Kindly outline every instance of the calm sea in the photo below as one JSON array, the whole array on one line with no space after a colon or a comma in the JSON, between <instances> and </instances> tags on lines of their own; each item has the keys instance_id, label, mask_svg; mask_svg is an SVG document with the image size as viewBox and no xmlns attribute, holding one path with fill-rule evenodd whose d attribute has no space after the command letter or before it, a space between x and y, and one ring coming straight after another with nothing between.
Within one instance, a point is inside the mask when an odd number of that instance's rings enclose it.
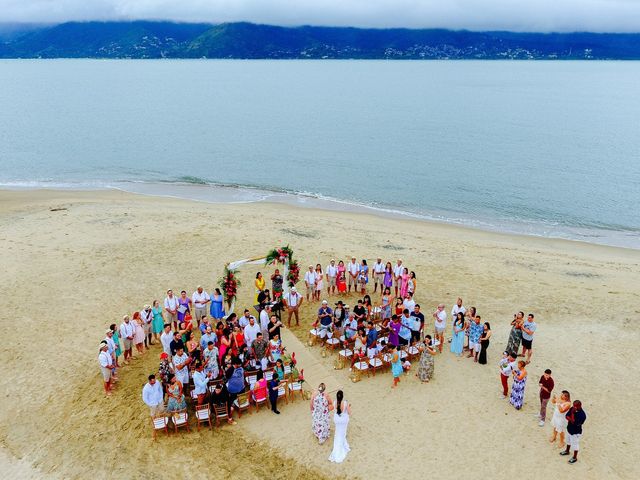
<instances>
[{"instance_id":1,"label":"calm sea","mask_svg":"<svg viewBox=\"0 0 640 480\"><path fill-rule=\"evenodd\" d=\"M0 60L0 186L92 188L116 187L144 193L182 196L214 201L251 201L265 199L346 209L375 208L392 215L407 215L476 226L481 228L640 248L640 62L374 61L186 61Z\"/></svg>"}]
</instances>

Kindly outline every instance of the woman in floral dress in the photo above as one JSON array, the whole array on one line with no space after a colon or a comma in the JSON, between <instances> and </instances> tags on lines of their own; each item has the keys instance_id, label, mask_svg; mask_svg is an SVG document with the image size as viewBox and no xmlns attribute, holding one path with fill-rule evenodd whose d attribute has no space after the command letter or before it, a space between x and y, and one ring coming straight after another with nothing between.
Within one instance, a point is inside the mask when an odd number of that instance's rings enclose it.
<instances>
[{"instance_id":1,"label":"woman in floral dress","mask_svg":"<svg viewBox=\"0 0 640 480\"><path fill-rule=\"evenodd\" d=\"M421 353L417 375L421 382L426 383L432 378L434 371L434 357L436 353L435 349L431 347L431 336L426 334L423 344L419 345L418 348Z\"/></svg>"},{"instance_id":2,"label":"woman in floral dress","mask_svg":"<svg viewBox=\"0 0 640 480\"><path fill-rule=\"evenodd\" d=\"M167 408L168 413L178 412L187 408L185 398L183 391L182 383L178 381L175 375L170 377L170 382L167 388L168 399Z\"/></svg>"},{"instance_id":3,"label":"woman in floral dress","mask_svg":"<svg viewBox=\"0 0 640 480\"><path fill-rule=\"evenodd\" d=\"M513 379L512 390L510 398L510 402L517 410L521 409L523 405L525 386L526 386L527 372L525 368L525 362L521 360L518 363L518 368L513 370Z\"/></svg>"},{"instance_id":4,"label":"woman in floral dress","mask_svg":"<svg viewBox=\"0 0 640 480\"><path fill-rule=\"evenodd\" d=\"M329 413L333 408L332 401L325 392L326 387L324 383L321 383L318 388L313 394L311 399L312 425L313 434L318 438L319 443L322 444L327 440L330 434L330 417Z\"/></svg>"}]
</instances>

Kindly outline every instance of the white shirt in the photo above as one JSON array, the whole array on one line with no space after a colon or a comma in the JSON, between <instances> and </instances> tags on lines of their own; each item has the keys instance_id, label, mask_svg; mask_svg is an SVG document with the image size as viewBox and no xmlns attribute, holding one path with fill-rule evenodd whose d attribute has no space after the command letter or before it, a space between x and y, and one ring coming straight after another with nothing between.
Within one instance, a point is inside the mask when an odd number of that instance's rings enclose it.
<instances>
[{"instance_id":1,"label":"white shirt","mask_svg":"<svg viewBox=\"0 0 640 480\"><path fill-rule=\"evenodd\" d=\"M286 295L286 299L288 306L292 307L296 307L297 306L299 302L300 294L297 292L290 292Z\"/></svg>"},{"instance_id":2,"label":"white shirt","mask_svg":"<svg viewBox=\"0 0 640 480\"><path fill-rule=\"evenodd\" d=\"M446 327L446 323L447 315L445 310L444 309L441 311L437 312L437 314L435 322L435 327L440 329L444 329Z\"/></svg>"},{"instance_id":3,"label":"white shirt","mask_svg":"<svg viewBox=\"0 0 640 480\"><path fill-rule=\"evenodd\" d=\"M145 384L142 390L142 396L144 403L150 407L154 407L160 405L164 403L164 398L162 386L157 380L152 386L150 383Z\"/></svg>"},{"instance_id":4,"label":"white shirt","mask_svg":"<svg viewBox=\"0 0 640 480\"><path fill-rule=\"evenodd\" d=\"M205 307L206 303L205 302L211 299L207 292L203 290L203 292L199 294L196 290L192 295L192 300L196 308L201 308Z\"/></svg>"},{"instance_id":5,"label":"white shirt","mask_svg":"<svg viewBox=\"0 0 640 480\"><path fill-rule=\"evenodd\" d=\"M360 265L356 262L350 262L347 268L350 274L355 275L360 271Z\"/></svg>"},{"instance_id":6,"label":"white shirt","mask_svg":"<svg viewBox=\"0 0 640 480\"><path fill-rule=\"evenodd\" d=\"M120 327L120 334L123 339L127 338L128 337L133 337L135 331L135 327L134 327L132 322L127 323L123 322Z\"/></svg>"},{"instance_id":7,"label":"white shirt","mask_svg":"<svg viewBox=\"0 0 640 480\"><path fill-rule=\"evenodd\" d=\"M337 275L337 267L338 266L329 264L326 268L325 271L327 275L329 278L336 277Z\"/></svg>"},{"instance_id":8,"label":"white shirt","mask_svg":"<svg viewBox=\"0 0 640 480\"><path fill-rule=\"evenodd\" d=\"M254 318L254 322L256 318L251 315L248 317L244 316L239 317L238 321L238 325L242 328L247 327L245 326L249 325L249 318Z\"/></svg>"},{"instance_id":9,"label":"white shirt","mask_svg":"<svg viewBox=\"0 0 640 480\"><path fill-rule=\"evenodd\" d=\"M408 309L410 313L414 311L414 306L415 308L416 303L413 299L409 300L405 299L404 301L403 299L403 305L404 309Z\"/></svg>"},{"instance_id":10,"label":"white shirt","mask_svg":"<svg viewBox=\"0 0 640 480\"><path fill-rule=\"evenodd\" d=\"M194 387L195 393L201 395L206 393L208 384L208 380L205 373L198 371L193 372Z\"/></svg>"},{"instance_id":11,"label":"white shirt","mask_svg":"<svg viewBox=\"0 0 640 480\"><path fill-rule=\"evenodd\" d=\"M463 316L466 312L466 308L463 306L458 307L458 306L459 305L455 304L452 309L451 312L451 318L455 320L459 311L463 313Z\"/></svg>"},{"instance_id":12,"label":"white shirt","mask_svg":"<svg viewBox=\"0 0 640 480\"><path fill-rule=\"evenodd\" d=\"M113 353L116 349L115 342L114 342L112 337L106 336L104 340L107 342L108 349L107 351L111 356Z\"/></svg>"},{"instance_id":13,"label":"white shirt","mask_svg":"<svg viewBox=\"0 0 640 480\"><path fill-rule=\"evenodd\" d=\"M268 312L264 308L260 313L259 318L260 316L260 327L263 332L268 330L269 316Z\"/></svg>"},{"instance_id":14,"label":"white shirt","mask_svg":"<svg viewBox=\"0 0 640 480\"><path fill-rule=\"evenodd\" d=\"M249 324L244 327L244 332L245 342L247 345L251 345L253 341L257 338L257 334L261 332L261 328L255 321L253 325Z\"/></svg>"},{"instance_id":15,"label":"white shirt","mask_svg":"<svg viewBox=\"0 0 640 480\"><path fill-rule=\"evenodd\" d=\"M373 267L375 273L377 274L384 273L385 269L385 264L381 262L379 263L376 262Z\"/></svg>"},{"instance_id":16,"label":"white shirt","mask_svg":"<svg viewBox=\"0 0 640 480\"><path fill-rule=\"evenodd\" d=\"M111 355L107 352L102 350L99 354L98 359L101 367L106 368L110 368L112 365L112 359Z\"/></svg>"},{"instance_id":17,"label":"white shirt","mask_svg":"<svg viewBox=\"0 0 640 480\"><path fill-rule=\"evenodd\" d=\"M173 339L173 332L167 332L169 333L164 332L161 334L160 339L161 343L163 347L163 351L169 355L170 358L171 356L171 350L170 346L171 342Z\"/></svg>"},{"instance_id":18,"label":"white shirt","mask_svg":"<svg viewBox=\"0 0 640 480\"><path fill-rule=\"evenodd\" d=\"M148 312L143 309L144 310L140 311L140 315L142 319L144 324L149 324L152 322L153 318L153 312L151 308Z\"/></svg>"},{"instance_id":19,"label":"white shirt","mask_svg":"<svg viewBox=\"0 0 640 480\"><path fill-rule=\"evenodd\" d=\"M393 268L393 272L395 277L399 277L402 276L405 267L401 264L402 265L398 265L396 264Z\"/></svg>"},{"instance_id":20,"label":"white shirt","mask_svg":"<svg viewBox=\"0 0 640 480\"><path fill-rule=\"evenodd\" d=\"M178 298L174 295L172 298L166 297L164 301L164 303L165 309L172 310L177 310L177 309L179 305Z\"/></svg>"},{"instance_id":21,"label":"white shirt","mask_svg":"<svg viewBox=\"0 0 640 480\"><path fill-rule=\"evenodd\" d=\"M311 271L307 271L304 278L305 282L310 286L314 285L315 283L315 272Z\"/></svg>"},{"instance_id":22,"label":"white shirt","mask_svg":"<svg viewBox=\"0 0 640 480\"><path fill-rule=\"evenodd\" d=\"M187 354L183 352L182 356L177 355L173 356L173 363L175 367L175 375L178 381L180 381L184 385L189 383L189 366L185 365L182 369L178 369L177 366L184 364L187 360L189 358Z\"/></svg>"}]
</instances>

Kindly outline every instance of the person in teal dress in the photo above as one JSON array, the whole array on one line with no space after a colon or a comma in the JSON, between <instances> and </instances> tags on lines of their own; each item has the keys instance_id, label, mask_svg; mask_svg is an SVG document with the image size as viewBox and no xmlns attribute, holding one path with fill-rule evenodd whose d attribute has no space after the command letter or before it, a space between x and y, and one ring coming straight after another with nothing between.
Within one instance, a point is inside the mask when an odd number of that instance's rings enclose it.
<instances>
[{"instance_id":1,"label":"person in teal dress","mask_svg":"<svg viewBox=\"0 0 640 480\"><path fill-rule=\"evenodd\" d=\"M400 380L400 376L401 376L403 372L402 361L400 357L398 349L395 345L391 345L390 353L391 355L391 369L393 377L393 383L392 388L396 387Z\"/></svg>"},{"instance_id":2,"label":"person in teal dress","mask_svg":"<svg viewBox=\"0 0 640 480\"><path fill-rule=\"evenodd\" d=\"M159 300L154 300L152 310L153 315L152 326L152 332L155 340L159 342L159 336L162 332L164 328L164 320L162 314L162 309L159 304Z\"/></svg>"},{"instance_id":3,"label":"person in teal dress","mask_svg":"<svg viewBox=\"0 0 640 480\"><path fill-rule=\"evenodd\" d=\"M215 288L214 292L211 296L210 309L210 315L213 319L217 320L221 320L225 316L225 312L223 306L223 296L219 288Z\"/></svg>"},{"instance_id":4,"label":"person in teal dress","mask_svg":"<svg viewBox=\"0 0 640 480\"><path fill-rule=\"evenodd\" d=\"M112 339L116 347L115 351L116 361L116 367L120 367L118 360L119 357L122 353L119 336L119 331L116 325L117 324L111 324L109 328L113 333Z\"/></svg>"},{"instance_id":5,"label":"person in teal dress","mask_svg":"<svg viewBox=\"0 0 640 480\"><path fill-rule=\"evenodd\" d=\"M451 352L458 356L462 355L464 343L465 335L465 327L464 315L462 312L458 312L455 320L453 326L453 337L450 348Z\"/></svg>"}]
</instances>

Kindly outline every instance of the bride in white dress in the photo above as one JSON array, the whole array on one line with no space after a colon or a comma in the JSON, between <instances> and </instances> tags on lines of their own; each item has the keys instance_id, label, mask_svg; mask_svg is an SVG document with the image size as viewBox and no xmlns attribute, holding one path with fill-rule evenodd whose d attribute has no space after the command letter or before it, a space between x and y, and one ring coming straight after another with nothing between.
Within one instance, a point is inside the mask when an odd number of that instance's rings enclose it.
<instances>
[{"instance_id":1,"label":"bride in white dress","mask_svg":"<svg viewBox=\"0 0 640 480\"><path fill-rule=\"evenodd\" d=\"M349 403L343 399L343 392L339 390L336 396L336 403L337 407L334 413L334 423L335 427L334 432L334 441L333 450L329 458L331 462L339 463L343 462L350 450L346 437L350 414L351 414L351 408Z\"/></svg>"}]
</instances>

